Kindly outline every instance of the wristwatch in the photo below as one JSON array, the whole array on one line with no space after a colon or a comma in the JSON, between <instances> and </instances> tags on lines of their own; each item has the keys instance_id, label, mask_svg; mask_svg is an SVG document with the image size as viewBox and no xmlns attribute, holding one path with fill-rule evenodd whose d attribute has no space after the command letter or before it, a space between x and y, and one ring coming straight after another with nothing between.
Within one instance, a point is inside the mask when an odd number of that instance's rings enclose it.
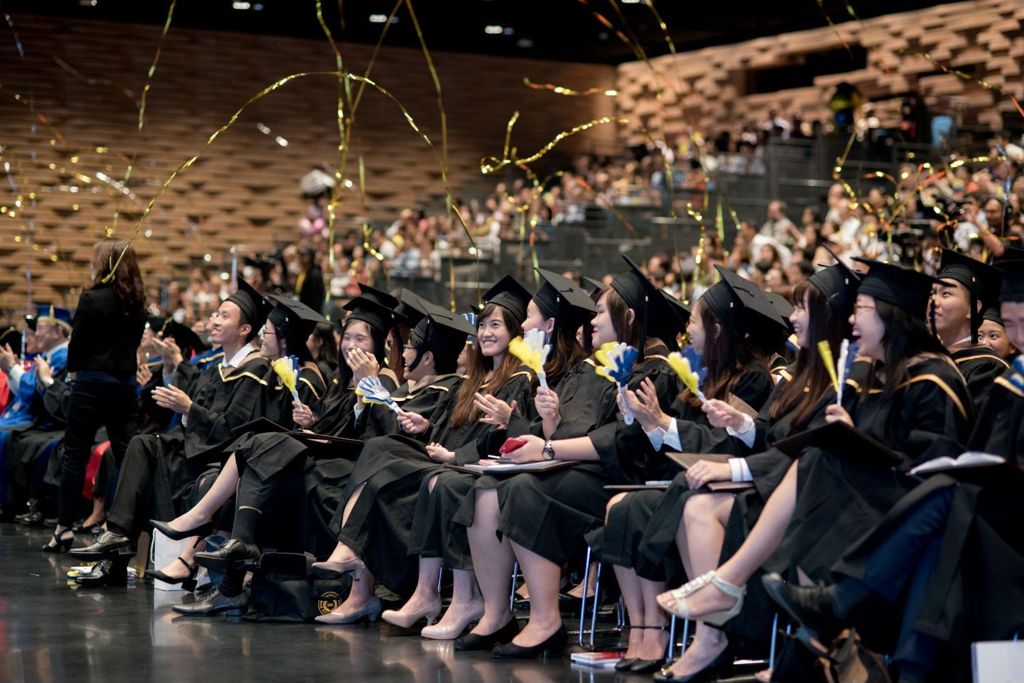
<instances>
[{"instance_id":1,"label":"wristwatch","mask_svg":"<svg viewBox=\"0 0 1024 683\"><path fill-rule=\"evenodd\" d=\"M542 450L542 455L545 460L553 460L555 457L555 452L552 446L551 440L547 440Z\"/></svg>"}]
</instances>

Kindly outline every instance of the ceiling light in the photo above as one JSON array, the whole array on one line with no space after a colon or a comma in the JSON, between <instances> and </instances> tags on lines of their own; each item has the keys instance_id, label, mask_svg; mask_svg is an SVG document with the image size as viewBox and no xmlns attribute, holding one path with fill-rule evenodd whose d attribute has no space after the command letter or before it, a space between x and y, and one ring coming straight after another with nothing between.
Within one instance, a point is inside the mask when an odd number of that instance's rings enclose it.
<instances>
[{"instance_id":1,"label":"ceiling light","mask_svg":"<svg viewBox=\"0 0 1024 683\"><path fill-rule=\"evenodd\" d=\"M232 3L232 8L236 10L247 10L251 9L251 3L244 0L234 0Z\"/></svg>"},{"instance_id":2,"label":"ceiling light","mask_svg":"<svg viewBox=\"0 0 1024 683\"><path fill-rule=\"evenodd\" d=\"M387 15L383 14L370 14L369 19L370 23L387 23Z\"/></svg>"},{"instance_id":3,"label":"ceiling light","mask_svg":"<svg viewBox=\"0 0 1024 683\"><path fill-rule=\"evenodd\" d=\"M639 4L641 0L621 0L622 4Z\"/></svg>"},{"instance_id":4,"label":"ceiling light","mask_svg":"<svg viewBox=\"0 0 1024 683\"><path fill-rule=\"evenodd\" d=\"M503 35L510 36L514 34L514 29L511 27L505 27L503 31Z\"/></svg>"},{"instance_id":5,"label":"ceiling light","mask_svg":"<svg viewBox=\"0 0 1024 683\"><path fill-rule=\"evenodd\" d=\"M489 35L499 35L503 33L504 29L501 25L488 25L484 27L484 32Z\"/></svg>"}]
</instances>

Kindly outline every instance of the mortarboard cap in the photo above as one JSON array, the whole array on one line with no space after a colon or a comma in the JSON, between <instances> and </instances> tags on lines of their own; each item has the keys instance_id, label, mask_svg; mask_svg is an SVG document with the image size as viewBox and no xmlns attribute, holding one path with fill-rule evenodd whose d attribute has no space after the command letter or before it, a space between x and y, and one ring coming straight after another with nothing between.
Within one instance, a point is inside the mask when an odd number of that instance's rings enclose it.
<instances>
[{"instance_id":1,"label":"mortarboard cap","mask_svg":"<svg viewBox=\"0 0 1024 683\"><path fill-rule=\"evenodd\" d=\"M731 331L741 337L745 334L757 329L773 335L783 333L788 334L788 322L783 319L766 294L753 283L744 279L734 272L719 266L715 266L721 277L720 281L707 290L702 297L715 315Z\"/></svg>"},{"instance_id":2,"label":"mortarboard cap","mask_svg":"<svg viewBox=\"0 0 1024 683\"><path fill-rule=\"evenodd\" d=\"M852 260L869 266L869 270L862 280L858 293L870 296L898 307L918 318L926 319L934 278L918 271L887 263L856 257Z\"/></svg>"},{"instance_id":3,"label":"mortarboard cap","mask_svg":"<svg viewBox=\"0 0 1024 683\"><path fill-rule=\"evenodd\" d=\"M659 293L659 289L655 285L628 256L622 255L628 266L626 271L615 276L610 285L621 297L629 308L633 309L645 322L645 332L647 328L646 323L651 318L650 313L659 310L663 310L664 302Z\"/></svg>"},{"instance_id":4,"label":"mortarboard cap","mask_svg":"<svg viewBox=\"0 0 1024 683\"><path fill-rule=\"evenodd\" d=\"M555 317L557 325L567 325L570 329L575 330L586 321L593 318L596 313L596 306L586 291L578 287L567 278L557 273L542 269L536 269L543 281L541 286L533 297L535 303L546 318Z\"/></svg>"},{"instance_id":5,"label":"mortarboard cap","mask_svg":"<svg viewBox=\"0 0 1024 683\"><path fill-rule=\"evenodd\" d=\"M691 313L691 309L678 299L664 290L659 291L666 304L668 314L652 322L652 336L658 337L669 347L670 351L678 350L676 340L677 336L686 332Z\"/></svg>"},{"instance_id":6,"label":"mortarboard cap","mask_svg":"<svg viewBox=\"0 0 1024 683\"><path fill-rule=\"evenodd\" d=\"M193 329L172 319L168 319L159 330L156 330L161 338L165 339L171 338L182 352L184 358L188 359L193 354L197 354L206 351L209 347L194 331Z\"/></svg>"},{"instance_id":7,"label":"mortarboard cap","mask_svg":"<svg viewBox=\"0 0 1024 683\"><path fill-rule=\"evenodd\" d=\"M276 304L267 319L278 328L285 327L289 332L294 329L299 330L295 336L301 336L303 343L312 333L318 324L328 322L324 316L298 300L283 295L268 294L267 298L271 300Z\"/></svg>"},{"instance_id":8,"label":"mortarboard cap","mask_svg":"<svg viewBox=\"0 0 1024 683\"><path fill-rule=\"evenodd\" d=\"M35 316L25 316L26 322L32 330L36 330L36 324L40 321L47 321L62 327L70 331L71 329L72 314L70 310L64 307L56 306L49 304L41 304L37 306Z\"/></svg>"},{"instance_id":9,"label":"mortarboard cap","mask_svg":"<svg viewBox=\"0 0 1024 683\"><path fill-rule=\"evenodd\" d=\"M0 346L6 345L20 355L22 341L22 334L16 327L10 325L0 329Z\"/></svg>"},{"instance_id":10,"label":"mortarboard cap","mask_svg":"<svg viewBox=\"0 0 1024 683\"><path fill-rule=\"evenodd\" d=\"M991 265L999 267L1000 263L1005 261L1024 260L1024 249L1017 248L1004 245L1004 253L1000 256L993 256L991 259Z\"/></svg>"},{"instance_id":11,"label":"mortarboard cap","mask_svg":"<svg viewBox=\"0 0 1024 683\"><path fill-rule=\"evenodd\" d=\"M151 330L155 334L159 334L163 329L167 321L166 317L155 315L147 315L146 328Z\"/></svg>"},{"instance_id":12,"label":"mortarboard cap","mask_svg":"<svg viewBox=\"0 0 1024 683\"><path fill-rule=\"evenodd\" d=\"M344 304L343 309L349 312L345 320L360 320L382 333L386 335L399 320L393 308L384 306L374 298L361 295Z\"/></svg>"},{"instance_id":13,"label":"mortarboard cap","mask_svg":"<svg viewBox=\"0 0 1024 683\"><path fill-rule=\"evenodd\" d=\"M468 337L476 334L476 330L470 322L460 314L456 314L426 301L426 314L417 324L412 333L416 346L433 353L436 365L442 369L454 367Z\"/></svg>"},{"instance_id":14,"label":"mortarboard cap","mask_svg":"<svg viewBox=\"0 0 1024 683\"><path fill-rule=\"evenodd\" d=\"M810 276L809 281L826 299L833 310L841 320L847 320L852 313L861 279L860 275L856 273L843 263L824 242L822 246L835 258L836 263L816 272Z\"/></svg>"},{"instance_id":15,"label":"mortarboard cap","mask_svg":"<svg viewBox=\"0 0 1024 683\"><path fill-rule=\"evenodd\" d=\"M399 303L396 309L397 313L402 316L410 327L415 327L427 314L427 309L434 304L404 287L399 296Z\"/></svg>"},{"instance_id":16,"label":"mortarboard cap","mask_svg":"<svg viewBox=\"0 0 1024 683\"><path fill-rule=\"evenodd\" d=\"M1004 326L999 307L993 306L989 306L982 311L981 316L982 321L988 321L993 322L1001 326Z\"/></svg>"},{"instance_id":17,"label":"mortarboard cap","mask_svg":"<svg viewBox=\"0 0 1024 683\"><path fill-rule=\"evenodd\" d=\"M970 257L949 249L943 249L940 269L937 278L940 282L954 281L964 286L970 293L973 299L983 301L986 305L998 302L1002 276L998 268L983 263Z\"/></svg>"},{"instance_id":18,"label":"mortarboard cap","mask_svg":"<svg viewBox=\"0 0 1024 683\"><path fill-rule=\"evenodd\" d=\"M521 321L525 319L527 306L532 297L529 291L512 276L506 275L485 293L482 298L485 305L490 304L498 305L513 313L516 318Z\"/></svg>"},{"instance_id":19,"label":"mortarboard cap","mask_svg":"<svg viewBox=\"0 0 1024 683\"><path fill-rule=\"evenodd\" d=\"M273 302L269 301L258 291L242 278L237 278L237 290L225 300L235 303L241 310L246 322L251 325L254 330L260 329L264 324L270 312L274 306Z\"/></svg>"}]
</instances>

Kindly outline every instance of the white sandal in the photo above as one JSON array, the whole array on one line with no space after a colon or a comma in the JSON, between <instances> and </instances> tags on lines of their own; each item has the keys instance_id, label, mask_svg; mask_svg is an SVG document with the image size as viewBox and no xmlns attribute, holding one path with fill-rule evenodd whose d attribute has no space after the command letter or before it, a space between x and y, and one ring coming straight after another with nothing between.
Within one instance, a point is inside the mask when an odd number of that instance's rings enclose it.
<instances>
[{"instance_id":1,"label":"white sandal","mask_svg":"<svg viewBox=\"0 0 1024 683\"><path fill-rule=\"evenodd\" d=\"M738 615L742 608L746 589L745 586L737 586L720 579L714 571L710 571L676 589L669 591L658 596L657 601L660 607L667 612L684 619L692 619L710 624L714 626L720 626L731 619ZM685 597L710 584L727 595L736 598L736 602L731 608L698 616L691 616L687 602ZM667 594L676 603L670 608L661 597Z\"/></svg>"}]
</instances>

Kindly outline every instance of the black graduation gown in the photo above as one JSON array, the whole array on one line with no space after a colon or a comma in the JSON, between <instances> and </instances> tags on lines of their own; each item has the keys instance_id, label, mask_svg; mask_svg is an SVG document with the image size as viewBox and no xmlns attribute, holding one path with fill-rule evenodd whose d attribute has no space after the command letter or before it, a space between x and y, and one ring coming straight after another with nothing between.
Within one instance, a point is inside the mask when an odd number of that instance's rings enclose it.
<instances>
[{"instance_id":1,"label":"black graduation gown","mask_svg":"<svg viewBox=\"0 0 1024 683\"><path fill-rule=\"evenodd\" d=\"M368 440L357 461L345 494L346 501L361 484L363 489L345 524L340 528L337 538L356 553L380 582L395 592L406 593L416 585L417 562L407 553L411 543L417 500L422 482L444 467L428 458L425 443L437 442L455 453L455 463L466 464L484 458L491 451L495 427L475 420L455 427L450 420L457 393L453 388L439 407L428 437L422 440L398 434ZM516 401L519 406L527 406L536 377L523 366L502 386L490 393L508 403ZM340 527L340 513L336 519Z\"/></svg>"},{"instance_id":2,"label":"black graduation gown","mask_svg":"<svg viewBox=\"0 0 1024 683\"><path fill-rule=\"evenodd\" d=\"M443 557L445 566L462 570L471 570L473 566L469 550L466 525L453 521L468 498L475 498L474 489L477 484L476 475L450 470L442 470L438 476L436 485L431 493L426 481L421 487L418 499L410 553L430 557ZM575 365L559 379L559 383L551 388L558 393L561 403L559 425L551 437L555 439L583 436L601 425L614 421L617 409L615 385L596 374L594 362L586 358ZM543 437L543 426L539 415L530 420L518 414L510 420L507 436L514 437L527 434Z\"/></svg>"},{"instance_id":3,"label":"black graduation gown","mask_svg":"<svg viewBox=\"0 0 1024 683\"><path fill-rule=\"evenodd\" d=\"M951 356L965 379L969 393L972 399L975 413L979 411L986 399L995 379L1004 373L1009 366L1007 362L987 346L976 345L952 351Z\"/></svg>"},{"instance_id":4,"label":"black graduation gown","mask_svg":"<svg viewBox=\"0 0 1024 683\"><path fill-rule=\"evenodd\" d=\"M547 472L517 474L509 477L482 475L475 483L475 488L493 488L497 490L500 516L497 530L513 542L559 565L566 563L587 534L603 524L605 507L610 496L604 488L608 483L629 483L639 477L654 454L649 441L637 422L627 426L622 419L612 419L613 414L592 416L593 426L585 434L593 444L598 456L597 461L585 461L563 469ZM651 379L662 406L667 407L681 389L681 381L665 360L666 349L660 346L649 351L644 360L636 365L628 385L635 390L646 377ZM474 522L475 496L467 496L454 521L468 528ZM573 414L572 398L561 397L563 412ZM614 400L617 390L613 384L610 400ZM596 381L584 374L587 383ZM584 409L591 402L584 397Z\"/></svg>"},{"instance_id":5,"label":"black graduation gown","mask_svg":"<svg viewBox=\"0 0 1024 683\"><path fill-rule=\"evenodd\" d=\"M36 408L33 423L29 426L10 429L7 458L8 476L11 488L9 500L19 503L27 497L37 497L40 493L40 483L59 486L62 464L62 444L70 390L66 369L62 369L54 375L54 382L41 393L34 402ZM98 480L97 490L105 494L110 475L110 463L107 464Z\"/></svg>"},{"instance_id":6,"label":"black graduation gown","mask_svg":"<svg viewBox=\"0 0 1024 683\"><path fill-rule=\"evenodd\" d=\"M115 499L108 518L118 527L135 535L149 517L163 521L169 520L189 509L194 502L196 481L205 470L219 461L223 448L235 438L232 430L264 414L272 389L265 378L270 368L266 360L254 352L228 374L218 367L199 374L195 381L192 403L186 420L166 433L137 435L130 442L119 479ZM195 366L178 366L187 379L194 373Z\"/></svg>"},{"instance_id":7,"label":"black graduation gown","mask_svg":"<svg viewBox=\"0 0 1024 683\"><path fill-rule=\"evenodd\" d=\"M672 556L677 558L671 547L686 499L691 493L677 464L663 454L651 459L645 480L674 480L668 491L647 490L630 493L618 504L611 508L601 536L591 536L589 540L603 562L634 568L643 577L658 581L666 578L661 562L649 563L639 554L638 547L656 512L660 514L659 524L664 526L667 533L671 527L669 545L657 557ZM695 399L685 396L676 399L669 413L677 416L677 427L682 453L724 453L740 457L748 452L741 440L728 434L726 430L712 427ZM755 424L762 432L768 423L766 404L777 390L768 371L761 365L749 364L740 374L731 393L761 413ZM673 566L679 566L678 559Z\"/></svg>"},{"instance_id":8,"label":"black graduation gown","mask_svg":"<svg viewBox=\"0 0 1024 683\"><path fill-rule=\"evenodd\" d=\"M309 503L309 521L306 526L309 532L308 547L313 554L319 557L330 553L335 547L339 521L343 510L348 481L360 451L355 449L341 453L333 453L323 448L312 448L306 451L305 480ZM428 385L411 392L408 383L392 391L392 397L405 410L417 413L429 419L437 408L461 380L457 375L445 375ZM337 436L367 439L398 431L397 421L392 410L380 405L367 405L359 419L346 424ZM338 410L347 410L350 414L357 399L353 391L347 391L348 398ZM381 375L382 382L386 387L393 384L393 378Z\"/></svg>"},{"instance_id":9,"label":"black graduation gown","mask_svg":"<svg viewBox=\"0 0 1024 683\"><path fill-rule=\"evenodd\" d=\"M1024 624L1024 533L1024 509L1019 502L1024 480L1021 471L997 467L933 474L896 504L871 533L856 544L834 567L834 577L863 578L875 549L898 527L907 513L934 492L950 487L956 488L951 511L941 534L941 546L921 601L922 608L914 620L914 630L939 639L945 645L940 653L944 681L971 681L970 643L980 641L1011 639ZM1024 453L1024 392L1007 381L1013 369L996 378L971 434L970 449L1000 455L1019 464ZM878 628L877 619L899 618L886 612L860 616L858 626L869 629ZM879 644L880 649L890 650L892 642Z\"/></svg>"},{"instance_id":10,"label":"black graduation gown","mask_svg":"<svg viewBox=\"0 0 1024 683\"><path fill-rule=\"evenodd\" d=\"M889 396L874 387L854 395L851 416L858 428L887 445L902 457L899 466L840 455L818 447L806 449L798 458L796 507L779 551L791 566L801 568L813 581L827 580L832 566L854 542L877 525L888 511L917 483L905 474L905 470L935 457L960 455L967 441L971 416L970 397L959 373L947 359L934 356L920 356L908 368L909 378Z\"/></svg>"}]
</instances>

